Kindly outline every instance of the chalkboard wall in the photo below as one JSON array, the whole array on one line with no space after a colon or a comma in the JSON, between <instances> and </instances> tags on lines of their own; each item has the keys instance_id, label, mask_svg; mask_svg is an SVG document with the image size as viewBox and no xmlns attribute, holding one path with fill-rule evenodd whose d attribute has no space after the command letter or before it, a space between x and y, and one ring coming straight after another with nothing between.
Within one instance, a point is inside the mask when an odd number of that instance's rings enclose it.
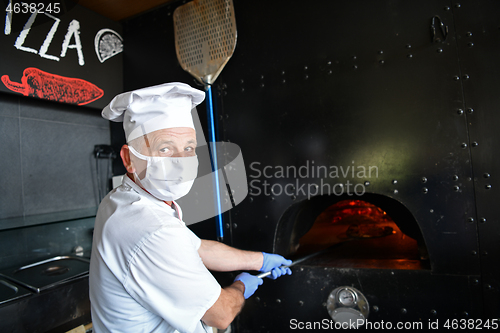
<instances>
[{"instance_id":1,"label":"chalkboard wall","mask_svg":"<svg viewBox=\"0 0 500 333\"><path fill-rule=\"evenodd\" d=\"M40 3L37 7L26 7L20 1L3 1L5 10L4 29L0 36L1 57L0 68L0 91L73 104L84 105L101 109L117 94L123 90L122 61L123 41L121 35L121 25L70 1L60 1L44 5Z\"/></svg>"}]
</instances>

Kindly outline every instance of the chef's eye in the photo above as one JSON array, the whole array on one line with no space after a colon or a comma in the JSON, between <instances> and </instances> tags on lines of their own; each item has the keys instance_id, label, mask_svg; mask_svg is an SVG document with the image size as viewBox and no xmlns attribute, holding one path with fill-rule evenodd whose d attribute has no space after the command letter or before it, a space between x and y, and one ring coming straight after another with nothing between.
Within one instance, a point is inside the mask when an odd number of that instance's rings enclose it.
<instances>
[{"instance_id":1,"label":"chef's eye","mask_svg":"<svg viewBox=\"0 0 500 333\"><path fill-rule=\"evenodd\" d=\"M165 147L159 150L161 156L167 156L172 155L172 150L171 150L167 147Z\"/></svg>"},{"instance_id":2,"label":"chef's eye","mask_svg":"<svg viewBox=\"0 0 500 333\"><path fill-rule=\"evenodd\" d=\"M196 148L191 146L185 148L185 152L189 154L191 157L191 155L195 155L196 153Z\"/></svg>"}]
</instances>

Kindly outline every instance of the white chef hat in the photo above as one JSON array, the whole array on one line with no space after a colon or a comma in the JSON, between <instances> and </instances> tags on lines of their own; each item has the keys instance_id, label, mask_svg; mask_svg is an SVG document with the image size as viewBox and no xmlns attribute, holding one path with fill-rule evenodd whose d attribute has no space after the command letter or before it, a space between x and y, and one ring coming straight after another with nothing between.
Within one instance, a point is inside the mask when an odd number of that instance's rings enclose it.
<instances>
[{"instance_id":1,"label":"white chef hat","mask_svg":"<svg viewBox=\"0 0 500 333\"><path fill-rule=\"evenodd\" d=\"M151 132L162 129L178 127L189 127L195 129L191 112L191 110L203 101L205 97L205 93L186 84L177 82L173 82L140 89L133 91L120 94L115 97L102 111L102 116L106 119L117 122L123 122L127 142Z\"/></svg>"}]
</instances>

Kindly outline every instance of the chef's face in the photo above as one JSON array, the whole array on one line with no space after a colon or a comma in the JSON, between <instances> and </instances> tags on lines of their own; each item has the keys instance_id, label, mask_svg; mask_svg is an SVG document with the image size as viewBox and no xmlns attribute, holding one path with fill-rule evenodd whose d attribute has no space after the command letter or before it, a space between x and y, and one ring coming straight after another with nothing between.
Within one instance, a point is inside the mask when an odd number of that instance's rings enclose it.
<instances>
[{"instance_id":1,"label":"chef's face","mask_svg":"<svg viewBox=\"0 0 500 333\"><path fill-rule=\"evenodd\" d=\"M194 129L185 127L180 127L176 128L172 128L159 130L147 134L132 141L128 144L133 146L142 155L158 157L187 157L196 155L196 133ZM130 153L129 155L131 164L140 179L144 179L147 163L147 161L137 158L134 154Z\"/></svg>"}]
</instances>

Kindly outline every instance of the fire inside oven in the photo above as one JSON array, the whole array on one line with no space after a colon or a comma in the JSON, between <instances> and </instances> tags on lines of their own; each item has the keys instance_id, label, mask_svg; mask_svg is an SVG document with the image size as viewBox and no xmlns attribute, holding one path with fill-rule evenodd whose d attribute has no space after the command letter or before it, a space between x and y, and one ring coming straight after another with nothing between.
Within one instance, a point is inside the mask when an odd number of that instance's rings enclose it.
<instances>
[{"instance_id":1,"label":"fire inside oven","mask_svg":"<svg viewBox=\"0 0 500 333\"><path fill-rule=\"evenodd\" d=\"M380 197L372 197L370 201L363 198L349 198L329 204L324 202L306 203L310 206L297 209L298 213L289 215L292 219L278 225L275 242L275 249L295 258L300 258L315 253L320 253L307 260L308 265L350 268L409 269L429 269L428 257L425 245L416 221L404 208L387 201ZM284 246L287 239L289 246ZM388 207L387 211L381 207Z\"/></svg>"}]
</instances>

